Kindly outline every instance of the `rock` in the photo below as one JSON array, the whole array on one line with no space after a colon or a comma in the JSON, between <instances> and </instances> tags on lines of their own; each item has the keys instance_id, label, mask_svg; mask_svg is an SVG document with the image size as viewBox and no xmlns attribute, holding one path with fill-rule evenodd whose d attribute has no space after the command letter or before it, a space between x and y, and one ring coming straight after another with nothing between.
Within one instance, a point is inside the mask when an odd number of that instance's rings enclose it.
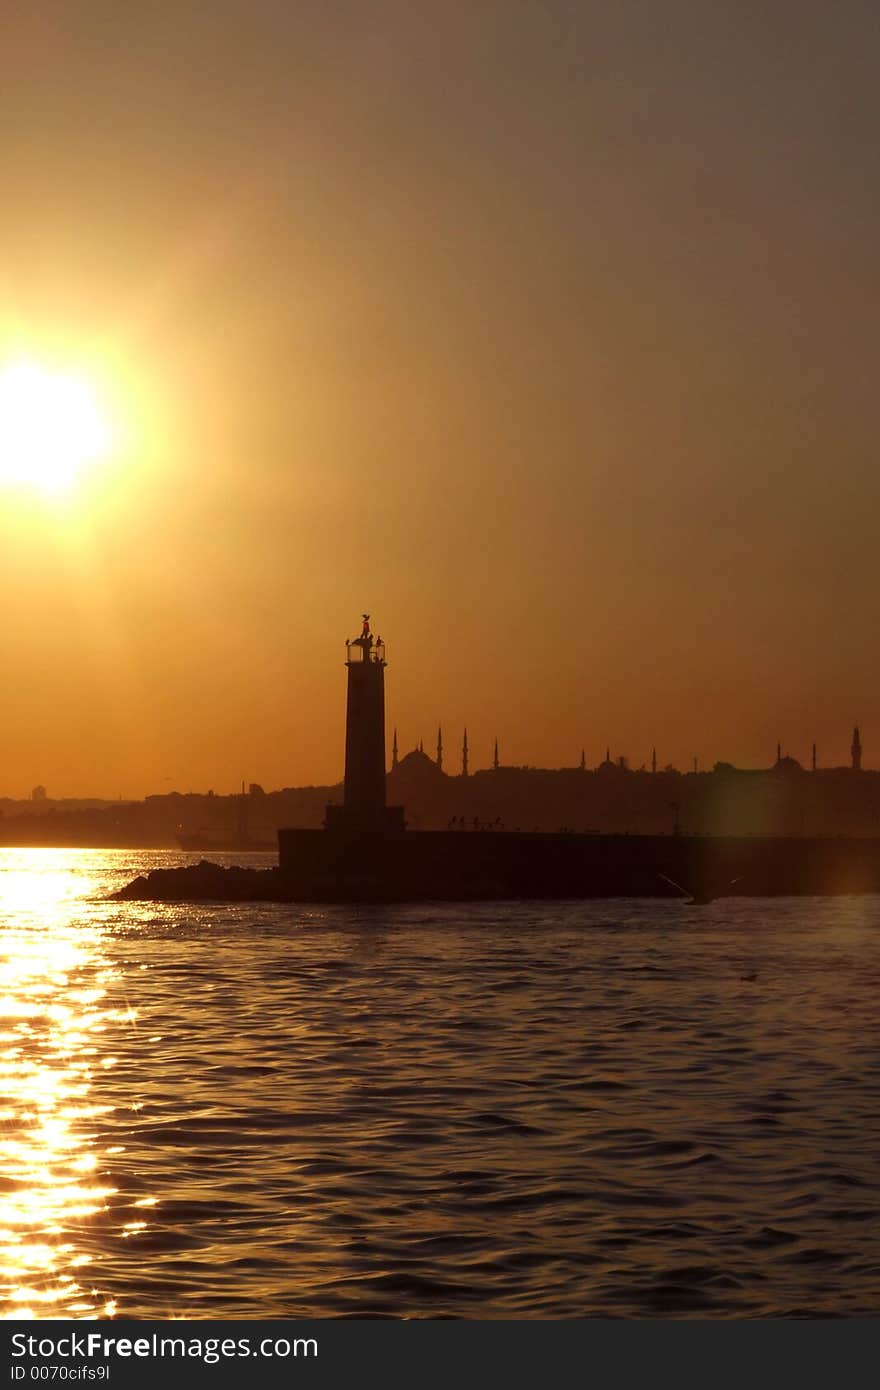
<instances>
[{"instance_id":1,"label":"rock","mask_svg":"<svg viewBox=\"0 0 880 1390\"><path fill-rule=\"evenodd\" d=\"M152 870L146 877L140 876L110 896L116 900L152 900L181 902L206 901L256 901L279 900L283 895L277 869L253 869L236 866L227 868L202 859L198 864L182 866L177 868Z\"/></svg>"}]
</instances>

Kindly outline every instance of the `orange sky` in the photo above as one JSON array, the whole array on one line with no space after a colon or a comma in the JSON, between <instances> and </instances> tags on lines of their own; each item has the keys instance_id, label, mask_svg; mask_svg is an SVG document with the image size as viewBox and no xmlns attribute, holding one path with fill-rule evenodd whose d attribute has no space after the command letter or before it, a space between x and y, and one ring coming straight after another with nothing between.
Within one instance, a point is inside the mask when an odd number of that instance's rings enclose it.
<instances>
[{"instance_id":1,"label":"orange sky","mask_svg":"<svg viewBox=\"0 0 880 1390\"><path fill-rule=\"evenodd\" d=\"M0 498L0 572L5 600L0 794L107 795L332 781L342 776L343 644L366 607L388 644L388 709L404 750L443 724L450 766L469 727L472 768L489 763L496 733L503 761L554 766L616 753L678 764L771 763L777 741L806 762L815 737L821 763L846 762L853 721L861 721L866 765L880 765L878 515L876 14L868 3L787 7L570 3L325 3L159 0L137 12L109 0L39 0L12 17L0 54L4 205L0 226L0 361L24 353L91 374L120 425L118 448L64 503L13 491Z\"/></svg>"}]
</instances>

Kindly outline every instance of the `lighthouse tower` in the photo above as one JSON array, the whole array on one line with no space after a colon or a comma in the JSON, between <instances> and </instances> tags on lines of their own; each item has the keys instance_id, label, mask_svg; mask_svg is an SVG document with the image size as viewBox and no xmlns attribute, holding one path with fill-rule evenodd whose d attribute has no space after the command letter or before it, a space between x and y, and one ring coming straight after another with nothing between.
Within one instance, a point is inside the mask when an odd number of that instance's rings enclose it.
<instances>
[{"instance_id":1,"label":"lighthouse tower","mask_svg":"<svg viewBox=\"0 0 880 1390\"><path fill-rule=\"evenodd\" d=\"M404 829L403 812L401 807L386 808L384 671L386 663L384 642L371 633L369 614L364 614L361 633L356 639L346 641L347 695L344 794L343 806L327 806L325 824L328 829L358 831L383 831L389 829Z\"/></svg>"}]
</instances>

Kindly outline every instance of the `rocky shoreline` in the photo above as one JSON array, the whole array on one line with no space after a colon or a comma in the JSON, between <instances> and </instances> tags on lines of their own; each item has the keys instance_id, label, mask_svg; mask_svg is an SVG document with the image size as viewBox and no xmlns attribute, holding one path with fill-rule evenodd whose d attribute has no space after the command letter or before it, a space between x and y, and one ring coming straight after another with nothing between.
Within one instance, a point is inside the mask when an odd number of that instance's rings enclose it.
<instances>
[{"instance_id":1,"label":"rocky shoreline","mask_svg":"<svg viewBox=\"0 0 880 1390\"><path fill-rule=\"evenodd\" d=\"M292 900L292 895L278 868L256 869L237 866L226 867L204 860L197 864L154 870L138 877L110 896L113 900L186 902L205 901L228 902L255 901L275 902Z\"/></svg>"},{"instance_id":2,"label":"rocky shoreline","mask_svg":"<svg viewBox=\"0 0 880 1390\"><path fill-rule=\"evenodd\" d=\"M341 903L376 903L410 901L414 895L401 886L392 884L380 875L292 876L281 871L278 867L259 869L237 866L225 867L205 859L194 865L157 869L138 877L111 895L111 901L152 901L180 903L230 903L253 902L279 903L312 902ZM441 898L462 896L445 892L442 887L430 896ZM499 897L497 892L477 893L468 896Z\"/></svg>"}]
</instances>

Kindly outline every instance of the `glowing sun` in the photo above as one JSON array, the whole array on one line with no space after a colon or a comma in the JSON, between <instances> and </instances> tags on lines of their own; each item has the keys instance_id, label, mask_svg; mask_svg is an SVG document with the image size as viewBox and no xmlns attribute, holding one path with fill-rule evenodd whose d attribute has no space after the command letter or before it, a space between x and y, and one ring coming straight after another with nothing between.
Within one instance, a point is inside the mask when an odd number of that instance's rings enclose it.
<instances>
[{"instance_id":1,"label":"glowing sun","mask_svg":"<svg viewBox=\"0 0 880 1390\"><path fill-rule=\"evenodd\" d=\"M0 368L0 482L33 487L48 493L63 492L73 484L83 465L100 459L108 450L110 435L108 422L88 385L76 378L50 372L36 363L21 361Z\"/></svg>"}]
</instances>

